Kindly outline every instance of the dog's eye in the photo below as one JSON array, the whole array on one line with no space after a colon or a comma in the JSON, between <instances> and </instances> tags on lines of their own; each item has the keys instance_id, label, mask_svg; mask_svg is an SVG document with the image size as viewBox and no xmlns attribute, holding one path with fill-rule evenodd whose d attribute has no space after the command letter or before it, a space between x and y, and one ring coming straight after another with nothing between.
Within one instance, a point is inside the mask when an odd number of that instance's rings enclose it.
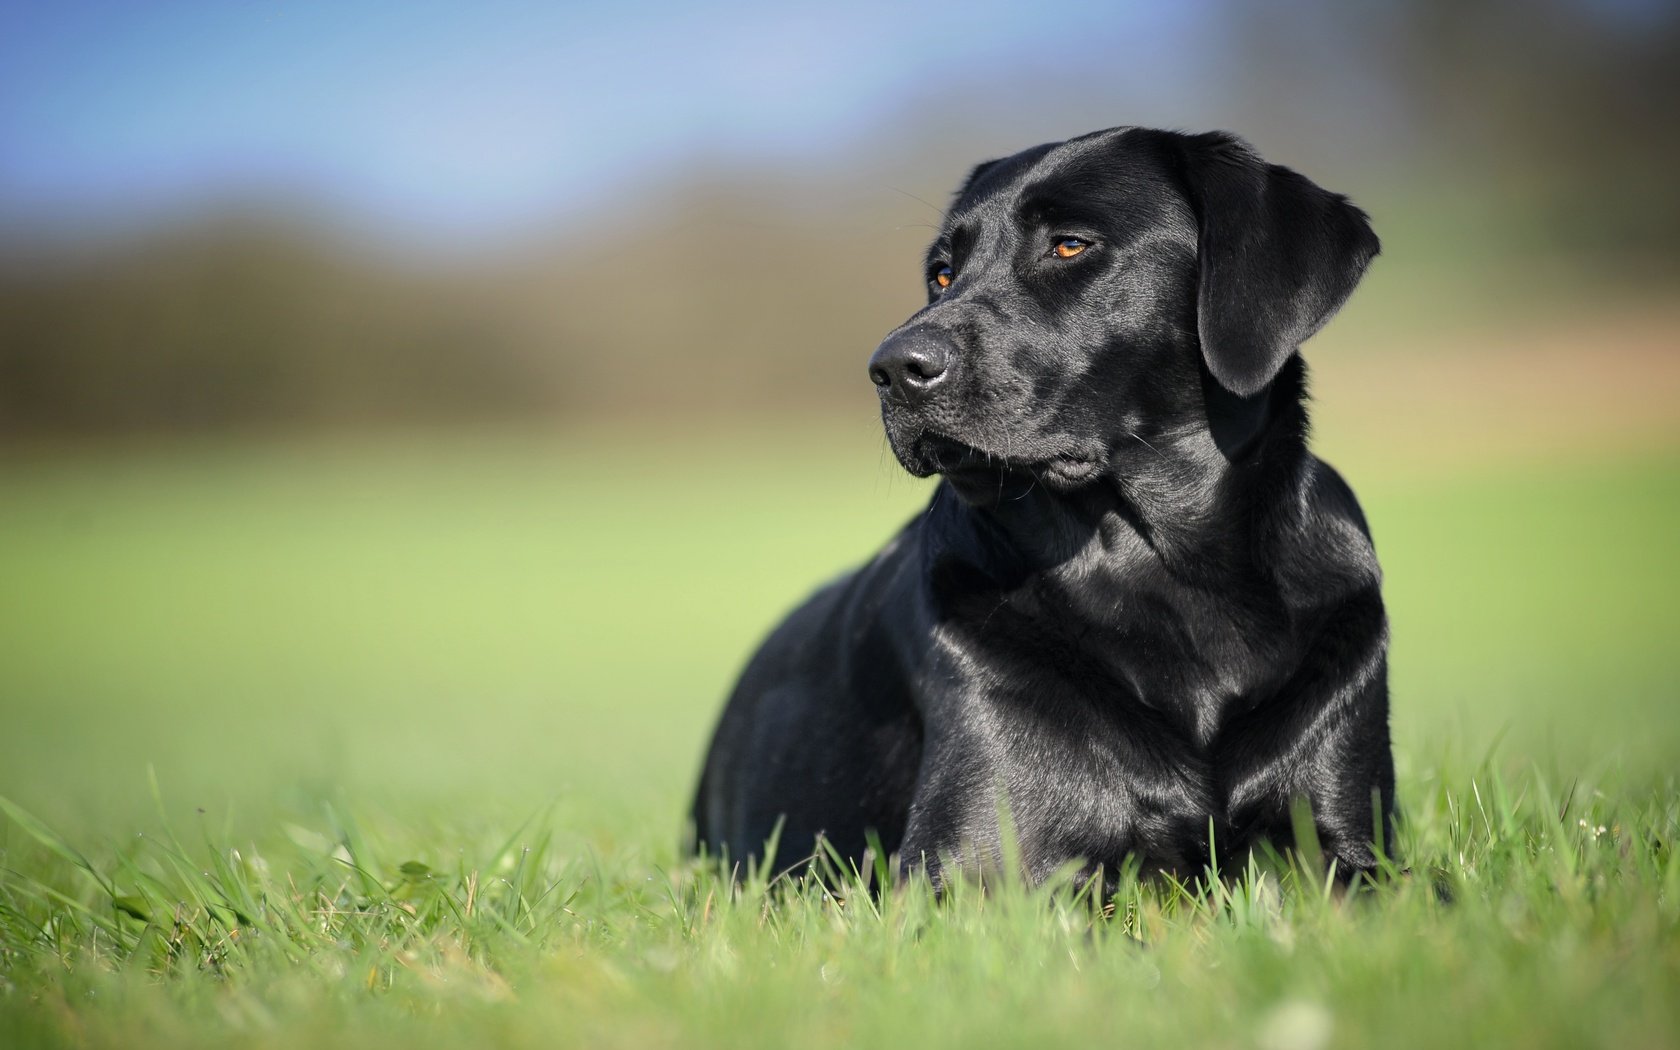
<instances>
[{"instance_id":1,"label":"dog's eye","mask_svg":"<svg viewBox=\"0 0 1680 1050\"><path fill-rule=\"evenodd\" d=\"M1080 238L1074 237L1066 237L1059 240L1054 246L1053 251L1058 257L1066 259L1078 255L1089 247L1089 243Z\"/></svg>"},{"instance_id":2,"label":"dog's eye","mask_svg":"<svg viewBox=\"0 0 1680 1050\"><path fill-rule=\"evenodd\" d=\"M953 281L954 277L952 268L948 265L943 265L935 271L932 279L941 289L948 288Z\"/></svg>"}]
</instances>

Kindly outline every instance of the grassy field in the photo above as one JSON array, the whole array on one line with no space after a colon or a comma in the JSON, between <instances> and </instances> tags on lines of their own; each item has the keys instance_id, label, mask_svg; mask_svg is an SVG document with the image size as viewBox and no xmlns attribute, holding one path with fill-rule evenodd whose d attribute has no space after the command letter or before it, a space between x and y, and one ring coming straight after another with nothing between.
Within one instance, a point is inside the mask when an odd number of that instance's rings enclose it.
<instances>
[{"instance_id":1,"label":"grassy field","mask_svg":"<svg viewBox=\"0 0 1680 1050\"><path fill-rule=\"evenodd\" d=\"M1395 734L1409 878L1345 901L1328 897L1311 866L1268 863L1198 886L1129 885L1110 903L1071 887L993 887L935 904L919 886L882 897L751 883L737 894L683 865L675 845L705 738L733 674L759 635L807 589L876 547L926 496L885 458L873 418L630 435L618 428L63 451L0 462L0 875L0 1046L627 1046L1052 1045L1115 1040L1197 1046L1680 1045L1680 730L1675 598L1680 577L1680 437L1660 407L1633 436L1608 413L1549 443L1503 429L1499 455L1467 456L1444 421L1414 443L1327 416L1322 445L1358 488L1377 533L1394 630Z\"/></svg>"}]
</instances>

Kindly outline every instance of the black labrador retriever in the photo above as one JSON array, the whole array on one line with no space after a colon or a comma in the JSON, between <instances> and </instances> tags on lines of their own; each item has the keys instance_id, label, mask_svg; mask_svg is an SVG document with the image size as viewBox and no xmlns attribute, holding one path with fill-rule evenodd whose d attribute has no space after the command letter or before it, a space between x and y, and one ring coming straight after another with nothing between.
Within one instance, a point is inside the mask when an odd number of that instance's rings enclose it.
<instances>
[{"instance_id":1,"label":"black labrador retriever","mask_svg":"<svg viewBox=\"0 0 1680 1050\"><path fill-rule=\"evenodd\" d=\"M1226 867L1262 839L1290 844L1301 802L1308 803L1322 851L1344 877L1374 869L1391 836L1393 796L1381 575L1362 512L1347 484L1307 448L1305 369L1296 349L1344 303L1380 246L1363 211L1231 137L1123 127L1039 147L977 166L961 189L926 257L927 305L887 337L868 363L892 450L912 475L943 475L929 506L867 565L821 590L779 626L751 661L722 713L692 810L696 840L711 855L758 857L778 827L781 859L809 857L821 838L856 862L872 842L939 880L959 868L1002 863L1005 813L1028 877L1041 878L1073 859L1114 872L1130 857L1146 869L1193 874L1212 861Z\"/></svg>"}]
</instances>

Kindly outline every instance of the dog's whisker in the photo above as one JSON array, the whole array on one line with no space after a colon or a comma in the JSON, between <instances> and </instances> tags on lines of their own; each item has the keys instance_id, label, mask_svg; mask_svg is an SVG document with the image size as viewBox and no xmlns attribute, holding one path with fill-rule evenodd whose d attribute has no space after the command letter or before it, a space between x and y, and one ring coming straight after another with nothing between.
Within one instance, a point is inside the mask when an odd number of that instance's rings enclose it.
<instances>
[{"instance_id":1,"label":"dog's whisker","mask_svg":"<svg viewBox=\"0 0 1680 1050\"><path fill-rule=\"evenodd\" d=\"M1128 436L1138 441L1157 455L1164 459L1167 457L1158 449L1134 431L1127 431Z\"/></svg>"},{"instance_id":2,"label":"dog's whisker","mask_svg":"<svg viewBox=\"0 0 1680 1050\"><path fill-rule=\"evenodd\" d=\"M948 218L948 212L918 196L902 189L888 185L887 188L899 194L924 205L939 215L942 222Z\"/></svg>"}]
</instances>

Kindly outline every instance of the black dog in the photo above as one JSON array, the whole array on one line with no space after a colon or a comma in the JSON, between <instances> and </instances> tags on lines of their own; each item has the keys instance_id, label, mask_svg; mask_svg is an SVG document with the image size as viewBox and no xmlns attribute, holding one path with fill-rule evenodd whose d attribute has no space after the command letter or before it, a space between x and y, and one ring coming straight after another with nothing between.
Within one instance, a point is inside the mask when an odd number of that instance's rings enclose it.
<instances>
[{"instance_id":1,"label":"black dog","mask_svg":"<svg viewBox=\"0 0 1680 1050\"><path fill-rule=\"evenodd\" d=\"M699 844L737 860L758 854L780 822L780 857L808 857L820 836L855 861L873 836L907 866L1001 862L1000 811L1012 818L1023 867L1038 879L1074 858L1115 871L1129 855L1149 869L1193 873L1212 860L1224 866L1262 839L1292 842L1292 809L1308 802L1322 847L1344 876L1373 869L1390 836L1393 792L1380 572L1361 510L1346 483L1306 449L1305 369L1296 349L1341 306L1380 247L1363 211L1229 136L1121 128L1034 148L973 170L927 255L928 304L884 340L869 363L892 450L913 475L943 474L929 507L868 564L817 593L775 631L747 667L717 727L692 814Z\"/></svg>"}]
</instances>

